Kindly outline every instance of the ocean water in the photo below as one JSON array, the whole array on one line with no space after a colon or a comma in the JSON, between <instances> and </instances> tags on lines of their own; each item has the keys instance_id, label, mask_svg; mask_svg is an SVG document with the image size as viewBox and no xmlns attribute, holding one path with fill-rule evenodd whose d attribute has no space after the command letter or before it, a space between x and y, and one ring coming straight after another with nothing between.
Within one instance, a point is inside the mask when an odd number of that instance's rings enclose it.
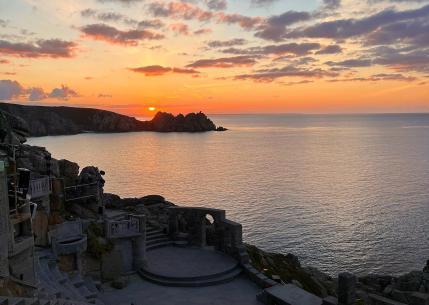
<instances>
[{"instance_id":1,"label":"ocean water","mask_svg":"<svg viewBox=\"0 0 429 305\"><path fill-rule=\"evenodd\" d=\"M345 270L359 274L372 273L398 274L422 268L429 257L429 114L404 115L222 115L211 116L216 124L231 128L226 132L214 132L198 134L168 133L83 134L79 135L35 138L28 140L31 145L45 146L57 158L65 158L78 162L81 166L94 165L106 171L106 191L125 196L138 197L149 194L160 194L175 203L187 206L204 206L225 209L229 219L242 223L245 241L267 250L298 255L303 264L317 267L333 275Z\"/></svg>"}]
</instances>

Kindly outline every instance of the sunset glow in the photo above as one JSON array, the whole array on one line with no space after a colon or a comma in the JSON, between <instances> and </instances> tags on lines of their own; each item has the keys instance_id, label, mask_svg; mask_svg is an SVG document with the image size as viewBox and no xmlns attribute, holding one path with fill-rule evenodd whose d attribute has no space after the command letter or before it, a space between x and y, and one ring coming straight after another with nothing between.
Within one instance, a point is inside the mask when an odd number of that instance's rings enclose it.
<instances>
[{"instance_id":1,"label":"sunset glow","mask_svg":"<svg viewBox=\"0 0 429 305\"><path fill-rule=\"evenodd\" d=\"M173 113L196 111L211 113L259 113L417 112L429 111L429 50L427 42L429 7L426 1L390 1L386 0L356 1L348 0L234 1L118 0L100 1L0 0L0 100L22 103L95 107L132 115L144 115L160 108ZM148 101L156 103L157 107L147 106Z\"/></svg>"}]
</instances>

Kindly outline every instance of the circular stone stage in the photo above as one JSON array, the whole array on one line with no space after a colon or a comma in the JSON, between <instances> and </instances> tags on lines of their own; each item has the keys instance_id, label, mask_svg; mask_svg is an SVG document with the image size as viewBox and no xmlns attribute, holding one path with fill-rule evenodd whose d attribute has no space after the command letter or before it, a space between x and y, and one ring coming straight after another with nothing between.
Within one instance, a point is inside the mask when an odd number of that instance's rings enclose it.
<instances>
[{"instance_id":1,"label":"circular stone stage","mask_svg":"<svg viewBox=\"0 0 429 305\"><path fill-rule=\"evenodd\" d=\"M141 270L140 273L146 279L161 285L185 287L194 287L214 285L227 282L233 279L241 273L241 269L237 261L223 253L217 251L195 247L181 247L169 246L152 250L146 253L147 267Z\"/></svg>"}]
</instances>

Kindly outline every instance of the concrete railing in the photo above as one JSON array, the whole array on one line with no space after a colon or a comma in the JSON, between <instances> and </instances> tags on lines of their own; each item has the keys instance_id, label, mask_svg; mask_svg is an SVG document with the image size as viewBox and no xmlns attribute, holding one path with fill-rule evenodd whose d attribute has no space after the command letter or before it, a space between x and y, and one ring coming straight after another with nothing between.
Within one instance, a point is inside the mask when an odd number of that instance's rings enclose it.
<instances>
[{"instance_id":1,"label":"concrete railing","mask_svg":"<svg viewBox=\"0 0 429 305\"><path fill-rule=\"evenodd\" d=\"M51 190L49 177L47 176L42 176L42 177L30 180L29 188L28 193L32 198L36 198L46 196L50 194Z\"/></svg>"},{"instance_id":2,"label":"concrete railing","mask_svg":"<svg viewBox=\"0 0 429 305\"><path fill-rule=\"evenodd\" d=\"M105 224L106 228L106 238L123 238L135 236L141 234L140 222L138 218L131 216L130 215L129 219L119 220L106 220Z\"/></svg>"}]
</instances>

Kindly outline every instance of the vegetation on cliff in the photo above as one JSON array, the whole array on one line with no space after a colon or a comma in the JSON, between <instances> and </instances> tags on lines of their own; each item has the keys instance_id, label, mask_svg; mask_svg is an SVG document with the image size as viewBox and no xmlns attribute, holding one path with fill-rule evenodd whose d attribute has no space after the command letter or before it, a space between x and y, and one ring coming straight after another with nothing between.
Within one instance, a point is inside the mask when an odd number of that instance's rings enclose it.
<instances>
[{"instance_id":1,"label":"vegetation on cliff","mask_svg":"<svg viewBox=\"0 0 429 305\"><path fill-rule=\"evenodd\" d=\"M273 276L279 276L281 281L285 283L293 283L310 292L321 297L325 297L329 295L336 295L335 288L335 284L332 278L314 268L308 267L302 267L297 257L292 254L283 255L283 254L266 252L252 245L247 244L246 246L252 266L269 277L275 279Z\"/></svg>"}]
</instances>

